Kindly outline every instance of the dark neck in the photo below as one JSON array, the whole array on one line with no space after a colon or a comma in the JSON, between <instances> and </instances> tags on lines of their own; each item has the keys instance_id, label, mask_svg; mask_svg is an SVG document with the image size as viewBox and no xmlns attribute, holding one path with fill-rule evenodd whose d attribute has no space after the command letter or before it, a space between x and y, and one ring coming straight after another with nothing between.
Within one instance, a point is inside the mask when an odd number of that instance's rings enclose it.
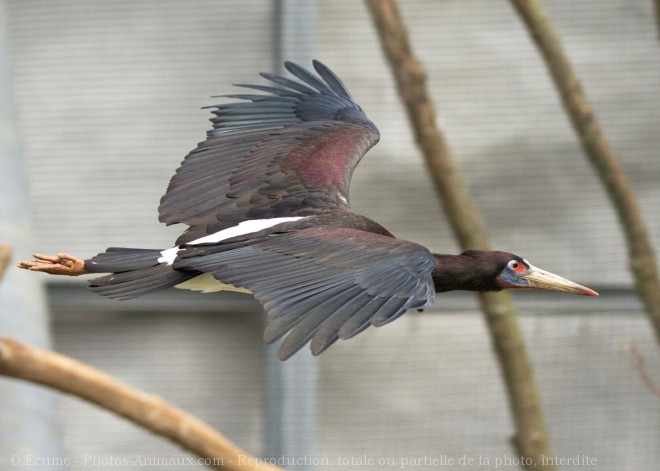
<instances>
[{"instance_id":1,"label":"dark neck","mask_svg":"<svg viewBox=\"0 0 660 471\"><path fill-rule=\"evenodd\" d=\"M443 292L455 290L482 291L494 291L502 289L497 286L494 276L489 276L482 264L473 257L465 255L434 254L435 262L432 275L436 292Z\"/></svg>"}]
</instances>

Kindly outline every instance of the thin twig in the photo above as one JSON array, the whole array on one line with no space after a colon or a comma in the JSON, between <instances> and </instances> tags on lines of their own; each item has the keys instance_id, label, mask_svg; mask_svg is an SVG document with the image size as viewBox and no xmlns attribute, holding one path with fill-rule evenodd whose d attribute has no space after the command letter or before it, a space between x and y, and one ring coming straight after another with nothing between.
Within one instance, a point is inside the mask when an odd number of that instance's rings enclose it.
<instances>
[{"instance_id":1,"label":"thin twig","mask_svg":"<svg viewBox=\"0 0 660 471\"><path fill-rule=\"evenodd\" d=\"M633 366L641 379L651 392L660 399L660 386L651 377L646 367L646 359L637 349L633 343L625 346L624 352L630 356Z\"/></svg>"},{"instance_id":2,"label":"thin twig","mask_svg":"<svg viewBox=\"0 0 660 471\"><path fill-rule=\"evenodd\" d=\"M1 282L11 260L12 255L12 251L11 246L5 243L0 242L0 280Z\"/></svg>"},{"instance_id":3,"label":"thin twig","mask_svg":"<svg viewBox=\"0 0 660 471\"><path fill-rule=\"evenodd\" d=\"M157 396L145 393L123 384L105 373L58 353L37 349L21 343L12 338L2 337L0 341L0 375L19 378L50 387L73 395L102 407L178 444L203 459L203 463L214 468L235 471L283 471L279 467L270 465L251 456L202 421L175 407Z\"/></svg>"},{"instance_id":4,"label":"thin twig","mask_svg":"<svg viewBox=\"0 0 660 471\"><path fill-rule=\"evenodd\" d=\"M631 185L613 150L604 135L593 109L582 88L581 84L563 47L560 39L542 5L538 0L510 0L527 26L543 57L561 97L562 101L585 152L596 169L617 213L627 241L631 269L635 279L636 288L654 328L658 340L660 343L660 280L650 236L640 208Z\"/></svg>"},{"instance_id":5,"label":"thin twig","mask_svg":"<svg viewBox=\"0 0 660 471\"><path fill-rule=\"evenodd\" d=\"M381 40L381 44L395 78L400 96L405 105L418 144L422 150L429 170L453 229L463 248L488 249L490 245L485 226L454 161L448 146L436 123L434 106L428 92L422 67L415 57L404 25L395 3L391 0L366 0ZM555 469L542 457L552 455L534 376L510 295L502 292L480 294L481 305L487 320L493 343L503 373L517 435L512 439L518 451L531 462L526 468L548 470Z\"/></svg>"}]
</instances>

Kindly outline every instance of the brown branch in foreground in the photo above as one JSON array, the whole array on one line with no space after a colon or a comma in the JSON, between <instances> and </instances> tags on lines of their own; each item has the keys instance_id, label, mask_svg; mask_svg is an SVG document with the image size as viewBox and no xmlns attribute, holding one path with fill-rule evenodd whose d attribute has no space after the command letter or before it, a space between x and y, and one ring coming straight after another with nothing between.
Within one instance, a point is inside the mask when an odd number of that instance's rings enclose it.
<instances>
[{"instance_id":1,"label":"brown branch in foreground","mask_svg":"<svg viewBox=\"0 0 660 471\"><path fill-rule=\"evenodd\" d=\"M630 183L614 152L605 137L599 123L557 34L541 3L537 0L510 0L527 26L543 57L561 96L562 101L585 152L596 169L615 208L627 240L630 264L635 280L636 288L654 328L658 340L660 343L660 282L654 252L648 230Z\"/></svg>"},{"instance_id":2,"label":"brown branch in foreground","mask_svg":"<svg viewBox=\"0 0 660 471\"><path fill-rule=\"evenodd\" d=\"M209 426L198 419L175 407L157 396L144 393L121 383L107 374L61 354L33 348L10 338L4 337L0 339L0 375L18 378L47 386L76 396L102 407L178 444L203 459L210 467L234 471L283 471L279 467L270 465L252 457Z\"/></svg>"},{"instance_id":3,"label":"brown branch in foreground","mask_svg":"<svg viewBox=\"0 0 660 471\"><path fill-rule=\"evenodd\" d=\"M399 93L405 105L418 144L422 150L431 175L453 229L463 248L488 249L490 245L482 219L471 198L467 187L462 180L443 136L437 127L434 107L425 84L425 76L420 64L413 54L406 30L395 3L391 0L366 0L381 40L381 44L395 77ZM534 377L510 295L504 292L480 294L480 300L490 331L494 347L503 373L516 430L513 440L518 452L533 463L526 468L547 471L554 469L543 457L552 455Z\"/></svg>"},{"instance_id":4,"label":"brown branch in foreground","mask_svg":"<svg viewBox=\"0 0 660 471\"><path fill-rule=\"evenodd\" d=\"M646 367L646 360L633 344L629 344L624 348L624 352L630 356L633 366L641 379L651 392L660 399L660 386L651 377Z\"/></svg>"},{"instance_id":5,"label":"brown branch in foreground","mask_svg":"<svg viewBox=\"0 0 660 471\"><path fill-rule=\"evenodd\" d=\"M1 282L4 275L11 260L12 254L12 250L10 246L6 243L0 242L0 280Z\"/></svg>"}]
</instances>

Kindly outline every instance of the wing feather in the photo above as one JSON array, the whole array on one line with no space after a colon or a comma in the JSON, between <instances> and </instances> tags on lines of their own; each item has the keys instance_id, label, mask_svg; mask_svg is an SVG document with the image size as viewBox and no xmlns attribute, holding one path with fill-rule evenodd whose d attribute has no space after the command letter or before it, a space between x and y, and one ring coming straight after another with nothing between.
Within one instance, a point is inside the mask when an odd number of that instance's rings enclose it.
<instances>
[{"instance_id":1,"label":"wing feather","mask_svg":"<svg viewBox=\"0 0 660 471\"><path fill-rule=\"evenodd\" d=\"M314 60L313 63L315 69L327 84L331 87L334 92L348 100L353 100L351 96L346 87L336 74L330 70L327 66L318 61Z\"/></svg>"},{"instance_id":2,"label":"wing feather","mask_svg":"<svg viewBox=\"0 0 660 471\"><path fill-rule=\"evenodd\" d=\"M416 244L386 236L354 229L323 226L245 240L243 246L216 244L207 246L199 245L180 251L174 264L174 268L209 272L220 281L251 290L267 312L269 321L263 338L270 343L286 335L279 351L279 357L285 360L311 340L312 354L319 354L340 338L350 338L371 325L381 326L399 317L408 309L426 306L434 300L434 291L431 276L433 257L427 249Z\"/></svg>"},{"instance_id":3,"label":"wing feather","mask_svg":"<svg viewBox=\"0 0 660 471\"><path fill-rule=\"evenodd\" d=\"M363 156L379 139L378 130L354 101L342 82L329 68L315 60L314 65L317 75L293 63L284 64L295 80L266 73L260 75L277 85L238 85L264 94L252 93L229 95L241 101L212 106L212 128L207 134L207 138L188 154L172 178L159 207L159 220L167 224L184 223L191 227L177 242L181 244L230 226L255 214L262 218L300 215L319 205L345 207L349 199L349 186L353 170Z\"/></svg>"},{"instance_id":4,"label":"wing feather","mask_svg":"<svg viewBox=\"0 0 660 471\"><path fill-rule=\"evenodd\" d=\"M319 93L324 94L334 94L326 84L318 79L311 73L304 68L294 63L288 61L284 63L286 69L294 75L308 84L315 88Z\"/></svg>"}]
</instances>

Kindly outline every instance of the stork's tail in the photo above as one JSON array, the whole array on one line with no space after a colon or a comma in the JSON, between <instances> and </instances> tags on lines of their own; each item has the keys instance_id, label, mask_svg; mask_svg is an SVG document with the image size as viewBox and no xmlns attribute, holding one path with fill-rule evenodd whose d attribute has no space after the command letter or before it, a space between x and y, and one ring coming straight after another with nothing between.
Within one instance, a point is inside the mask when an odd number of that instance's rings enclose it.
<instances>
[{"instance_id":1,"label":"stork's tail","mask_svg":"<svg viewBox=\"0 0 660 471\"><path fill-rule=\"evenodd\" d=\"M89 289L93 292L109 298L123 300L134 298L155 291L175 286L196 276L200 273L194 271L176 270L168 263L159 261L162 255L160 250L153 249L118 248L112 247L85 262L85 269L91 273L111 273L108 275L94 279L89 282Z\"/></svg>"}]
</instances>

